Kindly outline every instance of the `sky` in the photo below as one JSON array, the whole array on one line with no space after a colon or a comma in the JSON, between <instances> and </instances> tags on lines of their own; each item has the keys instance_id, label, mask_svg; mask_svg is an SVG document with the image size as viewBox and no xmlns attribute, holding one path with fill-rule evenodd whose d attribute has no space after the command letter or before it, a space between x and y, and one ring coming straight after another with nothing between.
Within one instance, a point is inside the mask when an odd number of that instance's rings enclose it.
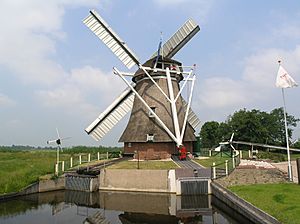
<instances>
[{"instance_id":1,"label":"sky","mask_svg":"<svg viewBox=\"0 0 300 224\"><path fill-rule=\"evenodd\" d=\"M109 133L98 143L83 131L126 87L122 80L112 73L112 67L116 67L123 71L129 71L115 56L82 22L91 9L95 9L138 57L143 63L157 50L161 32L165 41L190 17L199 24L201 31L173 57L185 65L197 65L196 74L197 78L194 91L192 106L202 123L213 120L222 121L239 109L257 109L268 112L283 105L281 90L274 86L278 68L277 60L281 60L283 66L296 81L300 84L300 4L298 0L279 1L199 0L76 0L1 0L0 6L0 145L21 145L46 146L46 141L56 138L56 127L62 137L72 137L63 143L64 146L82 145L95 145L116 146L128 120L128 115ZM285 89L287 112L300 119L300 87ZM293 138L300 138L300 130L297 126ZM135 72L135 67L128 72Z\"/></svg>"}]
</instances>

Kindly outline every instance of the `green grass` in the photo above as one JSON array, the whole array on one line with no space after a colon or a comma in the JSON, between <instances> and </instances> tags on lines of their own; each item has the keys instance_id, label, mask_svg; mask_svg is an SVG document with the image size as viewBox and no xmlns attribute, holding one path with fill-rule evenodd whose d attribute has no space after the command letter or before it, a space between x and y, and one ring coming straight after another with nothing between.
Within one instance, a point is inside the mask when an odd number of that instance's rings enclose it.
<instances>
[{"instance_id":1,"label":"green grass","mask_svg":"<svg viewBox=\"0 0 300 224\"><path fill-rule=\"evenodd\" d=\"M252 204L265 211L279 220L280 222L288 224L300 224L300 185L294 184L282 184L265 184L242 186L234 186L229 188L239 196L243 198Z\"/></svg>"},{"instance_id":2,"label":"green grass","mask_svg":"<svg viewBox=\"0 0 300 224\"><path fill-rule=\"evenodd\" d=\"M46 175L52 176L54 172L54 165L56 162L56 150L0 150L0 194L16 192L29 185L39 180L39 177ZM70 167L70 157L73 156L73 167L79 164L78 154L75 154L74 151L69 151L65 150L62 152L60 152L60 161L65 160L65 171ZM91 160L95 160L97 158L97 154L93 153L95 154L91 154ZM82 160L87 160L86 153L82 158Z\"/></svg>"},{"instance_id":3,"label":"green grass","mask_svg":"<svg viewBox=\"0 0 300 224\"><path fill-rule=\"evenodd\" d=\"M54 164L56 159L56 153L48 151L17 151L15 152L0 152L0 167L1 165L0 174L0 194L12 192L16 192L28 185L38 180L39 176L47 174L53 171Z\"/></svg>"},{"instance_id":4,"label":"green grass","mask_svg":"<svg viewBox=\"0 0 300 224\"><path fill-rule=\"evenodd\" d=\"M178 168L178 166L172 161L152 161L148 160L150 161L140 161L139 164L139 169L158 169L165 170ZM136 161L123 161L121 162L108 167L108 169L137 169L138 165L138 162Z\"/></svg>"},{"instance_id":5,"label":"green grass","mask_svg":"<svg viewBox=\"0 0 300 224\"><path fill-rule=\"evenodd\" d=\"M221 163L225 163L226 160L228 160L228 162L232 160L232 158L226 155L222 155L222 158L219 153L218 155L210 157L209 157L206 159L194 159L194 161L205 167L211 167L213 163L214 161L216 165Z\"/></svg>"}]
</instances>

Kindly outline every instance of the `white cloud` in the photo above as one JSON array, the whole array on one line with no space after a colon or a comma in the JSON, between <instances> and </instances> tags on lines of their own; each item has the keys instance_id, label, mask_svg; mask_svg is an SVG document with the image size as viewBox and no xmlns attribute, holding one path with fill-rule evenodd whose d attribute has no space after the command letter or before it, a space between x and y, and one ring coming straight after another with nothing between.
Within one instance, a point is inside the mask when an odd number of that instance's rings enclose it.
<instances>
[{"instance_id":1,"label":"white cloud","mask_svg":"<svg viewBox=\"0 0 300 224\"><path fill-rule=\"evenodd\" d=\"M200 93L198 94L199 106L204 106L207 108L214 108L212 109L228 107L238 104L242 104L248 100L249 100L249 95L245 89L245 85L243 82L234 80L227 78L216 77L214 78L210 78L205 80L200 89Z\"/></svg>"},{"instance_id":2,"label":"white cloud","mask_svg":"<svg viewBox=\"0 0 300 224\"><path fill-rule=\"evenodd\" d=\"M16 103L16 102L7 96L1 93L0 94L0 107L10 107L15 105Z\"/></svg>"},{"instance_id":3,"label":"white cloud","mask_svg":"<svg viewBox=\"0 0 300 224\"><path fill-rule=\"evenodd\" d=\"M280 60L282 61L283 65L294 78L299 78L300 68L298 64L300 57L300 46L296 46L294 50L268 49L259 51L255 54L250 56L245 59L245 67L243 77L245 81L250 82L254 84L259 88L273 88L275 85L275 81L278 68L278 64L277 61Z\"/></svg>"},{"instance_id":4,"label":"white cloud","mask_svg":"<svg viewBox=\"0 0 300 224\"><path fill-rule=\"evenodd\" d=\"M93 91L97 90L97 91L102 93L103 94L109 92L114 95L114 93L122 92L120 91L125 88L125 85L122 80L111 72L107 73L98 68L94 68L90 66L85 66L85 67L77 69L73 69L71 72L71 76L69 80L69 82L81 87L81 88L85 88L86 91Z\"/></svg>"},{"instance_id":5,"label":"white cloud","mask_svg":"<svg viewBox=\"0 0 300 224\"><path fill-rule=\"evenodd\" d=\"M49 90L41 90L36 93L39 100L45 107L56 108L64 108L68 112L74 114L74 113L91 115L94 117L100 113L99 105L108 106L113 99L121 93L125 86L119 78L112 74L103 72L99 69L88 66L72 70L67 80L61 85L57 86L57 88Z\"/></svg>"},{"instance_id":6,"label":"white cloud","mask_svg":"<svg viewBox=\"0 0 300 224\"><path fill-rule=\"evenodd\" d=\"M300 68L298 62L300 59L300 46L296 46L293 50L274 49L262 49L244 59L244 68L240 76L237 74L232 73L231 77L235 76L241 78L237 79L218 77L210 78L205 80L200 84L199 93L196 94L196 98L197 106L202 107L216 109L238 108L249 107L257 108L262 105L269 105L269 107L273 108L281 104L281 100L274 98L274 93L279 90L274 86L278 68L278 59L282 60L284 66L295 80L299 82L300 78ZM291 96L291 99L296 98L295 96Z\"/></svg>"},{"instance_id":7,"label":"white cloud","mask_svg":"<svg viewBox=\"0 0 300 224\"><path fill-rule=\"evenodd\" d=\"M65 36L62 27L63 18L66 7L75 7L85 5L93 6L100 1L94 0L87 1L79 0L74 1L66 0L61 1L57 0L53 0L46 3L42 1L34 0L21 1L15 0L5 0L0 2L0 20L3 21L0 25L2 32L0 38L0 63L8 68L12 71L22 80L26 82L34 82L46 84L50 84L58 82L62 76L66 76L66 73L60 64L54 60L49 58L54 56L56 52L56 42Z\"/></svg>"}]
</instances>

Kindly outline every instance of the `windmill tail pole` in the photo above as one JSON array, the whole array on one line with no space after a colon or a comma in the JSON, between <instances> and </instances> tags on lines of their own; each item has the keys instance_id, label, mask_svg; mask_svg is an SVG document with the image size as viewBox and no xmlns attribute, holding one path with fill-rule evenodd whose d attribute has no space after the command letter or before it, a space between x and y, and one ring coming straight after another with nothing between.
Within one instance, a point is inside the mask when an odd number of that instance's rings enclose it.
<instances>
[{"instance_id":1,"label":"windmill tail pole","mask_svg":"<svg viewBox=\"0 0 300 224\"><path fill-rule=\"evenodd\" d=\"M169 95L171 102L171 109L173 121L174 128L175 130L175 134L177 141L177 145L179 145L179 147L182 143L181 136L180 138L180 133L178 117L176 105L176 103L174 99L174 92L173 88L172 83L170 72L168 66L166 69L167 84L169 93Z\"/></svg>"},{"instance_id":2,"label":"windmill tail pole","mask_svg":"<svg viewBox=\"0 0 300 224\"><path fill-rule=\"evenodd\" d=\"M285 89L281 88L282 89L282 93L284 108L283 106L284 110L284 117L285 127L286 141L287 149L288 165L288 172L289 180L292 181L293 181L292 170L291 162L290 157L289 141L288 134L287 122L286 113L286 106L285 99L284 90Z\"/></svg>"}]
</instances>

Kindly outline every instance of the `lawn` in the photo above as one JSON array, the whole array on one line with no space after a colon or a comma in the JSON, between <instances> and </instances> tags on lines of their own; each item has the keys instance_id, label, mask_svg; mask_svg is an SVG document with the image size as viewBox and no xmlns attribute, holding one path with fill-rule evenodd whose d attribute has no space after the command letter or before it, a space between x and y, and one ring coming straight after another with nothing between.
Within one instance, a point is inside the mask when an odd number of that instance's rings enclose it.
<instances>
[{"instance_id":1,"label":"lawn","mask_svg":"<svg viewBox=\"0 0 300 224\"><path fill-rule=\"evenodd\" d=\"M232 166L232 158L229 156L225 154L224 153L221 157L221 154L217 154L217 155L205 158L206 159L194 159L194 161L205 167L210 167L215 163L218 168L220 166L225 167L225 161L228 160L228 164L230 169Z\"/></svg>"},{"instance_id":2,"label":"lawn","mask_svg":"<svg viewBox=\"0 0 300 224\"><path fill-rule=\"evenodd\" d=\"M156 169L165 170L178 168L178 166L172 161L153 161L147 160L149 161L139 161L139 169ZM108 167L108 169L137 169L138 167L138 162L136 161L123 161Z\"/></svg>"},{"instance_id":3,"label":"lawn","mask_svg":"<svg viewBox=\"0 0 300 224\"><path fill-rule=\"evenodd\" d=\"M194 159L194 161L205 167L211 167L214 162L215 162L215 164L225 163L226 160L231 160L231 158L227 156L225 157L226 156L221 157L219 156L215 156L213 157L209 157L206 159Z\"/></svg>"},{"instance_id":4,"label":"lawn","mask_svg":"<svg viewBox=\"0 0 300 224\"><path fill-rule=\"evenodd\" d=\"M241 186L235 186L228 188L239 196L243 198L252 204L265 211L276 218L281 222L287 224L300 224L300 185L288 183L282 183L280 184L264 184Z\"/></svg>"}]
</instances>

